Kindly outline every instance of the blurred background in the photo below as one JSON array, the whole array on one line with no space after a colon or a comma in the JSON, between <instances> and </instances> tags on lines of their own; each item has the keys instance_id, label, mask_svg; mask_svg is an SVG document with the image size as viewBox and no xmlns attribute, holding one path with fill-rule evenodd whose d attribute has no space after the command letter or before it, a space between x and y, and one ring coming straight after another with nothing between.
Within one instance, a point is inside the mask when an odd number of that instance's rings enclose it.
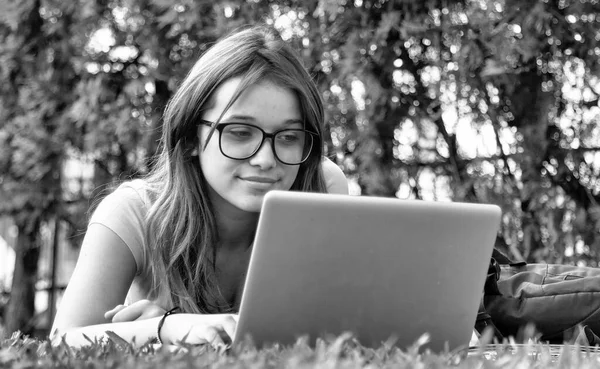
<instances>
[{"instance_id":1,"label":"blurred background","mask_svg":"<svg viewBox=\"0 0 600 369\"><path fill-rule=\"evenodd\" d=\"M323 95L327 118L326 153L347 173L352 194L431 200L495 203L504 210L496 247L515 259L597 266L600 249L600 5L598 0L393 0L233 0L229 1L179 0L2 0L0 10L0 337L16 330L41 337L47 334L60 296L68 282L89 217L88 209L114 184L148 172L160 133L161 115L166 103L195 60L217 39L241 26L262 22L270 23L298 50Z\"/></svg>"}]
</instances>

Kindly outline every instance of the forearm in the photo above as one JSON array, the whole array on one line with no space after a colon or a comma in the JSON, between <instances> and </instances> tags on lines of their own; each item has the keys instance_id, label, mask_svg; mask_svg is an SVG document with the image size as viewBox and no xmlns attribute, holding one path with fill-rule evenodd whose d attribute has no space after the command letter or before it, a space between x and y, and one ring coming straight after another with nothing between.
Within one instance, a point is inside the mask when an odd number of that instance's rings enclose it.
<instances>
[{"instance_id":1,"label":"forearm","mask_svg":"<svg viewBox=\"0 0 600 369\"><path fill-rule=\"evenodd\" d=\"M158 324L161 317L126 322L101 324L58 330L52 333L52 341L54 345L60 344L63 336L69 346L80 347L91 344L84 336L85 335L93 341L96 339L101 339L107 337L106 332L111 331L118 335L126 341L131 343L135 338L135 345L140 346L144 344L149 340L156 337Z\"/></svg>"},{"instance_id":2,"label":"forearm","mask_svg":"<svg viewBox=\"0 0 600 369\"><path fill-rule=\"evenodd\" d=\"M166 316L160 332L162 344L177 344L183 341L188 344L223 343L223 335L233 339L237 320L236 316L229 314L192 314L180 313ZM52 345L58 345L64 336L67 344L76 347L81 347L91 344L84 336L92 340L106 338L106 331L111 331L128 342L135 340L135 345L140 346L157 336L158 325L163 316L126 322L101 324L65 329L58 327L56 332L52 333Z\"/></svg>"}]
</instances>

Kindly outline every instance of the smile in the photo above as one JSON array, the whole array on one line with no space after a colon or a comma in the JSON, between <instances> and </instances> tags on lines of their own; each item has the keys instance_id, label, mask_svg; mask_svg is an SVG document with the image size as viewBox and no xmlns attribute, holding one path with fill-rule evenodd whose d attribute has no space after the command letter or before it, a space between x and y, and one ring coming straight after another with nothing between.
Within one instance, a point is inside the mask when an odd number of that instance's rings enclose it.
<instances>
[{"instance_id":1,"label":"smile","mask_svg":"<svg viewBox=\"0 0 600 369\"><path fill-rule=\"evenodd\" d=\"M243 177L240 179L250 182L267 184L272 184L277 182L279 180L267 177L252 176L250 177Z\"/></svg>"},{"instance_id":2,"label":"smile","mask_svg":"<svg viewBox=\"0 0 600 369\"><path fill-rule=\"evenodd\" d=\"M263 191L272 190L275 185L279 181L275 179L266 177L251 177L239 177L250 188L254 190Z\"/></svg>"}]
</instances>

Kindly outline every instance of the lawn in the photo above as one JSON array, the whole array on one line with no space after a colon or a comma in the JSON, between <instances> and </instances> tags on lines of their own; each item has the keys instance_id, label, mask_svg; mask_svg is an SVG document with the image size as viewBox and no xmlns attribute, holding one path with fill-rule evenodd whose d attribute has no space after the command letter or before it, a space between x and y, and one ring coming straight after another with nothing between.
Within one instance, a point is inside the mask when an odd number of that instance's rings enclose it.
<instances>
[{"instance_id":1,"label":"lawn","mask_svg":"<svg viewBox=\"0 0 600 369\"><path fill-rule=\"evenodd\" d=\"M305 340L298 340L294 345L287 347L274 346L258 350L249 344L226 351L218 351L208 347L186 347L177 349L173 347L161 347L148 344L137 349L115 336L103 342L95 342L81 349L74 349L63 344L53 348L49 342L14 336L0 342L0 368L127 368L314 368L516 368L583 368L600 367L600 350L587 347L549 345L537 343L522 345L507 342L501 345L489 345L484 348L442 353L419 352L419 341L404 351L389 344L384 344L376 349L361 347L349 334L326 340L318 340L316 347L310 347Z\"/></svg>"}]
</instances>

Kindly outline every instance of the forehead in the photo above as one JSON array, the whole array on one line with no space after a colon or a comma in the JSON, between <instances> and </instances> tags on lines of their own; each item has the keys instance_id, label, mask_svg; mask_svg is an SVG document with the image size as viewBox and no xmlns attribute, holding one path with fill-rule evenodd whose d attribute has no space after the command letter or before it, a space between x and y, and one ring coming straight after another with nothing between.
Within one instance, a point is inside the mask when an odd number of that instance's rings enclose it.
<instances>
[{"instance_id":1,"label":"forehead","mask_svg":"<svg viewBox=\"0 0 600 369\"><path fill-rule=\"evenodd\" d=\"M261 120L269 119L290 120L297 120L301 119L302 114L299 100L295 92L290 89L270 81L263 81L247 86L229 108L227 107L235 96L242 80L240 76L226 81L219 86L212 95L210 101L208 108L204 111L203 118L209 120L215 121L222 115L224 120L231 116L246 116L250 119Z\"/></svg>"}]
</instances>

